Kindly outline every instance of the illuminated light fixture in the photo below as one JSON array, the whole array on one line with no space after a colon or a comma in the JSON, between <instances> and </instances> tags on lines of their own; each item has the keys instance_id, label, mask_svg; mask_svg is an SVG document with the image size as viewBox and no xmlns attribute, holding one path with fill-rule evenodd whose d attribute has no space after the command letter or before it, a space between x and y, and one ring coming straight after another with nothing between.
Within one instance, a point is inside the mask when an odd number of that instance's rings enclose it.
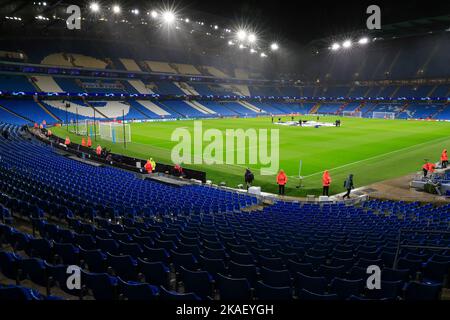
<instances>
[{"instance_id":1,"label":"illuminated light fixture","mask_svg":"<svg viewBox=\"0 0 450 320\"><path fill-rule=\"evenodd\" d=\"M257 39L255 34L250 34L248 37L249 44L250 43L255 43Z\"/></svg>"},{"instance_id":2,"label":"illuminated light fixture","mask_svg":"<svg viewBox=\"0 0 450 320\"><path fill-rule=\"evenodd\" d=\"M100 7L98 3L92 3L90 6L90 10L93 12L98 12L100 9Z\"/></svg>"},{"instance_id":3,"label":"illuminated light fixture","mask_svg":"<svg viewBox=\"0 0 450 320\"><path fill-rule=\"evenodd\" d=\"M259 55L263 58L266 58L267 56L264 52Z\"/></svg>"},{"instance_id":4,"label":"illuminated light fixture","mask_svg":"<svg viewBox=\"0 0 450 320\"><path fill-rule=\"evenodd\" d=\"M157 18L159 14L158 13L157 11L153 10L150 12L151 17L155 19Z\"/></svg>"},{"instance_id":5,"label":"illuminated light fixture","mask_svg":"<svg viewBox=\"0 0 450 320\"><path fill-rule=\"evenodd\" d=\"M364 38L359 39L358 43L362 45L367 44L369 41L370 40L366 37L362 37Z\"/></svg>"},{"instance_id":6,"label":"illuminated light fixture","mask_svg":"<svg viewBox=\"0 0 450 320\"><path fill-rule=\"evenodd\" d=\"M189 23L190 21L189 17L188 19L187 17L185 20L186 23Z\"/></svg>"},{"instance_id":7,"label":"illuminated light fixture","mask_svg":"<svg viewBox=\"0 0 450 320\"><path fill-rule=\"evenodd\" d=\"M250 53L253 54L257 52L256 50L252 48L251 50L250 48Z\"/></svg>"},{"instance_id":8,"label":"illuminated light fixture","mask_svg":"<svg viewBox=\"0 0 450 320\"><path fill-rule=\"evenodd\" d=\"M350 40L345 40L342 45L344 49L345 48L347 49L350 48L352 45L352 41Z\"/></svg>"},{"instance_id":9,"label":"illuminated light fixture","mask_svg":"<svg viewBox=\"0 0 450 320\"><path fill-rule=\"evenodd\" d=\"M243 30L239 30L237 33L237 37L240 41L244 41L247 37L247 32Z\"/></svg>"},{"instance_id":10,"label":"illuminated light fixture","mask_svg":"<svg viewBox=\"0 0 450 320\"><path fill-rule=\"evenodd\" d=\"M136 15L140 14L139 13L139 10L138 9L135 9L131 10L132 13Z\"/></svg>"},{"instance_id":11,"label":"illuminated light fixture","mask_svg":"<svg viewBox=\"0 0 450 320\"><path fill-rule=\"evenodd\" d=\"M272 51L276 51L279 50L279 45L276 43L272 43L270 47Z\"/></svg>"},{"instance_id":12,"label":"illuminated light fixture","mask_svg":"<svg viewBox=\"0 0 450 320\"><path fill-rule=\"evenodd\" d=\"M114 5L112 9L113 11L113 13L117 14L121 12L121 8L117 5Z\"/></svg>"},{"instance_id":13,"label":"illuminated light fixture","mask_svg":"<svg viewBox=\"0 0 450 320\"><path fill-rule=\"evenodd\" d=\"M234 42L230 40L229 42L228 40L228 45L233 46L234 44Z\"/></svg>"},{"instance_id":14,"label":"illuminated light fixture","mask_svg":"<svg viewBox=\"0 0 450 320\"><path fill-rule=\"evenodd\" d=\"M331 49L334 51L336 51L341 48L340 44L336 43L332 44Z\"/></svg>"},{"instance_id":15,"label":"illuminated light fixture","mask_svg":"<svg viewBox=\"0 0 450 320\"><path fill-rule=\"evenodd\" d=\"M165 23L170 24L174 22L176 18L174 13L170 11L167 11L163 13L162 16Z\"/></svg>"},{"instance_id":16,"label":"illuminated light fixture","mask_svg":"<svg viewBox=\"0 0 450 320\"><path fill-rule=\"evenodd\" d=\"M240 44L239 47L239 49L243 49L246 47L242 44Z\"/></svg>"},{"instance_id":17,"label":"illuminated light fixture","mask_svg":"<svg viewBox=\"0 0 450 320\"><path fill-rule=\"evenodd\" d=\"M217 30L219 29L218 25L214 25L214 29Z\"/></svg>"}]
</instances>

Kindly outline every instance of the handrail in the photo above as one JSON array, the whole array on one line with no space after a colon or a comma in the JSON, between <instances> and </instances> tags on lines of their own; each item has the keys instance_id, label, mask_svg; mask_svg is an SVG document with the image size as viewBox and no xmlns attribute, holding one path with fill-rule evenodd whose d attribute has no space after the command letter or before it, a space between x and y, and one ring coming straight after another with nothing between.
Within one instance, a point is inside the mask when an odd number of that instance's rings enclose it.
<instances>
[{"instance_id":1,"label":"handrail","mask_svg":"<svg viewBox=\"0 0 450 320\"><path fill-rule=\"evenodd\" d=\"M421 245L402 245L401 243L401 239L402 233L412 233L433 234L450 234L450 232L448 231L432 230L426 230L406 229L400 229L399 232L396 252L393 264L393 269L397 269L400 252L401 248L415 248L419 249L440 250L450 250L450 247L423 246Z\"/></svg>"}]
</instances>

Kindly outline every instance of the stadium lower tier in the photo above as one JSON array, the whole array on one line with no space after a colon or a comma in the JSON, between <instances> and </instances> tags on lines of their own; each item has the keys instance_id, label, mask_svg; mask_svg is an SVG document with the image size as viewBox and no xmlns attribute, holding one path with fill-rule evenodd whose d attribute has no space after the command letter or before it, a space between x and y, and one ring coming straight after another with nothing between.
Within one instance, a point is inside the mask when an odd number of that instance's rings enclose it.
<instances>
[{"instance_id":1,"label":"stadium lower tier","mask_svg":"<svg viewBox=\"0 0 450 320\"><path fill-rule=\"evenodd\" d=\"M11 124L1 124L0 129L9 131L9 137L0 137L0 271L3 281L16 281L19 286L0 287L0 298L9 295L25 300L40 299L56 299L53 294L66 299L81 298L103 300L123 299L136 300L253 300L297 299L306 300L399 300L437 300L446 286L450 267L450 205L438 206L427 204L371 200L358 205L305 203L278 201L274 204L254 209L261 202L255 197L232 191L202 186L171 187L152 181L139 179L132 174L115 168L91 166L59 155L50 147L30 138L26 132ZM381 290L369 290L366 286L368 266L378 266L381 270ZM67 269L71 264L81 267L81 290L67 288ZM38 234L27 234L31 223ZM34 287L35 291L22 287L27 283Z\"/></svg>"},{"instance_id":2,"label":"stadium lower tier","mask_svg":"<svg viewBox=\"0 0 450 320\"><path fill-rule=\"evenodd\" d=\"M433 120L450 120L450 106L446 103L409 103L339 102L316 102L312 101L296 102L239 100L235 101L189 100L150 100L110 101L52 100L0 99L0 120L4 122L19 125L34 123L72 123L95 119L100 121L123 120L121 119L140 121L164 119L239 117L251 117L289 115L303 115L308 114L365 117L366 118L410 119Z\"/></svg>"}]
</instances>

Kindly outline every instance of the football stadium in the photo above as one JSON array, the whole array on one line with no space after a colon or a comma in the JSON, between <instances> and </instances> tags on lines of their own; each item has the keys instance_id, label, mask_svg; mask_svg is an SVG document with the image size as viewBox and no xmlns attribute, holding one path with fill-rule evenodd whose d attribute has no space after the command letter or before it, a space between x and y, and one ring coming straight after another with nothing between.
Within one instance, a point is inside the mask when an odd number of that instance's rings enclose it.
<instances>
[{"instance_id":1,"label":"football stadium","mask_svg":"<svg viewBox=\"0 0 450 320\"><path fill-rule=\"evenodd\" d=\"M69 300L148 301L149 305L173 301L186 308L188 302L205 304L228 300L261 305L276 300L295 304L313 300L450 301L450 172L447 151L450 147L450 7L444 2L434 5L412 0L404 11L396 4L342 4L324 15L317 3L297 21L293 12L282 19L263 2L237 1L228 7L217 2L111 1L0 1L0 301Z\"/></svg>"}]
</instances>

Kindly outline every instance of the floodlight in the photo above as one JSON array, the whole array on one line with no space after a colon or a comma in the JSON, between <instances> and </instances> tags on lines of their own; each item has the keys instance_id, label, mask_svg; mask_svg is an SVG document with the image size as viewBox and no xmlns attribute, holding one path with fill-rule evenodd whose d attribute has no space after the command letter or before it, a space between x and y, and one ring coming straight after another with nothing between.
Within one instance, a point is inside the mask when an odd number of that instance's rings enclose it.
<instances>
[{"instance_id":1,"label":"floodlight","mask_svg":"<svg viewBox=\"0 0 450 320\"><path fill-rule=\"evenodd\" d=\"M98 3L92 3L90 6L90 10L93 12L98 12L100 9L100 7Z\"/></svg>"},{"instance_id":2,"label":"floodlight","mask_svg":"<svg viewBox=\"0 0 450 320\"><path fill-rule=\"evenodd\" d=\"M158 16L158 12L154 10L152 10L150 14L152 18L157 18Z\"/></svg>"},{"instance_id":3,"label":"floodlight","mask_svg":"<svg viewBox=\"0 0 450 320\"><path fill-rule=\"evenodd\" d=\"M253 33L248 36L248 40L251 44L252 43L256 42L256 38L257 40L255 33L254 35Z\"/></svg>"},{"instance_id":4,"label":"floodlight","mask_svg":"<svg viewBox=\"0 0 450 320\"><path fill-rule=\"evenodd\" d=\"M188 19L187 17L185 20L186 23L189 23L190 21L189 17Z\"/></svg>"},{"instance_id":5,"label":"floodlight","mask_svg":"<svg viewBox=\"0 0 450 320\"><path fill-rule=\"evenodd\" d=\"M369 41L370 40L366 37L362 37L364 38L359 39L358 43L362 45L367 44Z\"/></svg>"},{"instance_id":6,"label":"floodlight","mask_svg":"<svg viewBox=\"0 0 450 320\"><path fill-rule=\"evenodd\" d=\"M121 12L121 8L117 5L114 5L112 9L115 14L117 14Z\"/></svg>"},{"instance_id":7,"label":"floodlight","mask_svg":"<svg viewBox=\"0 0 450 320\"><path fill-rule=\"evenodd\" d=\"M352 45L352 41L350 40L345 40L342 45L344 49L345 48L350 48Z\"/></svg>"},{"instance_id":8,"label":"floodlight","mask_svg":"<svg viewBox=\"0 0 450 320\"><path fill-rule=\"evenodd\" d=\"M331 48L333 51L337 51L341 47L339 43L333 43L331 47Z\"/></svg>"},{"instance_id":9,"label":"floodlight","mask_svg":"<svg viewBox=\"0 0 450 320\"><path fill-rule=\"evenodd\" d=\"M139 13L139 10L138 9L135 9L131 10L132 13L136 15L140 14Z\"/></svg>"},{"instance_id":10,"label":"floodlight","mask_svg":"<svg viewBox=\"0 0 450 320\"><path fill-rule=\"evenodd\" d=\"M239 47L239 49L243 49L246 47L242 44L240 44Z\"/></svg>"},{"instance_id":11,"label":"floodlight","mask_svg":"<svg viewBox=\"0 0 450 320\"><path fill-rule=\"evenodd\" d=\"M256 53L256 50L252 48L251 47L250 52L251 54Z\"/></svg>"},{"instance_id":12,"label":"floodlight","mask_svg":"<svg viewBox=\"0 0 450 320\"><path fill-rule=\"evenodd\" d=\"M214 29L217 30L218 30L219 26L218 28L218 25L214 25Z\"/></svg>"},{"instance_id":13,"label":"floodlight","mask_svg":"<svg viewBox=\"0 0 450 320\"><path fill-rule=\"evenodd\" d=\"M247 32L244 30L239 30L237 33L237 38L241 41L245 40L247 37Z\"/></svg>"},{"instance_id":14,"label":"floodlight","mask_svg":"<svg viewBox=\"0 0 450 320\"><path fill-rule=\"evenodd\" d=\"M270 47L272 51L277 51L279 49L279 45L276 43L272 43Z\"/></svg>"},{"instance_id":15,"label":"floodlight","mask_svg":"<svg viewBox=\"0 0 450 320\"><path fill-rule=\"evenodd\" d=\"M228 40L228 45L233 46L234 44L234 42L230 40L229 42Z\"/></svg>"},{"instance_id":16,"label":"floodlight","mask_svg":"<svg viewBox=\"0 0 450 320\"><path fill-rule=\"evenodd\" d=\"M259 55L263 58L266 58L268 56L264 53L262 53Z\"/></svg>"},{"instance_id":17,"label":"floodlight","mask_svg":"<svg viewBox=\"0 0 450 320\"><path fill-rule=\"evenodd\" d=\"M175 20L175 15L174 13L170 11L165 11L167 12L164 12L162 16L165 23L170 24L174 22Z\"/></svg>"}]
</instances>

